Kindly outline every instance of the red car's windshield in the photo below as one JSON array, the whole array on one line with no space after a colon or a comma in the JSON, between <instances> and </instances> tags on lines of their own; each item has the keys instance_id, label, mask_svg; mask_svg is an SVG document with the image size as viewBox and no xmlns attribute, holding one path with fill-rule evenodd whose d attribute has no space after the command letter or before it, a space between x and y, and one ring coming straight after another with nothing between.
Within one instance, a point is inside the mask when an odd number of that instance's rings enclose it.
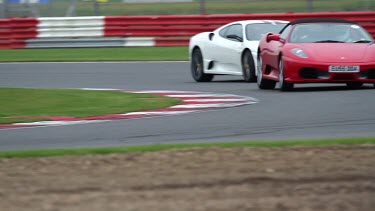
<instances>
[{"instance_id":1,"label":"red car's windshield","mask_svg":"<svg viewBox=\"0 0 375 211\"><path fill-rule=\"evenodd\" d=\"M289 38L289 42L294 43L311 43L316 42L339 43L344 43L348 42L355 43L369 43L373 42L372 37L361 27L359 25L342 23L307 23L305 24L299 24L294 26L290 34Z\"/></svg>"},{"instance_id":2,"label":"red car's windshield","mask_svg":"<svg viewBox=\"0 0 375 211\"><path fill-rule=\"evenodd\" d=\"M279 31L288 23L258 23L256 24L248 24L246 27L246 39L250 41L259 41L263 35L264 35L269 32L277 33L281 32Z\"/></svg>"}]
</instances>

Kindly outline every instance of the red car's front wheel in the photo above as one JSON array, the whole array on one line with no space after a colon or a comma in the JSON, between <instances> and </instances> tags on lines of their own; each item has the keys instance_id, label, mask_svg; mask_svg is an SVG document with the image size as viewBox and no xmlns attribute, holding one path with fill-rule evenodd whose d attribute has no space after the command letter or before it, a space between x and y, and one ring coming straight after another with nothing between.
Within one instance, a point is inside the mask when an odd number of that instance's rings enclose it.
<instances>
[{"instance_id":1,"label":"red car's front wheel","mask_svg":"<svg viewBox=\"0 0 375 211\"><path fill-rule=\"evenodd\" d=\"M358 89L362 87L363 85L363 83L361 82L349 82L345 84L347 85L347 87L351 89Z\"/></svg>"},{"instance_id":2,"label":"red car's front wheel","mask_svg":"<svg viewBox=\"0 0 375 211\"><path fill-rule=\"evenodd\" d=\"M262 59L260 55L258 53L257 62L257 83L259 88L262 89L274 89L276 85L276 81L271 80L263 78L262 65Z\"/></svg>"},{"instance_id":3,"label":"red car's front wheel","mask_svg":"<svg viewBox=\"0 0 375 211\"><path fill-rule=\"evenodd\" d=\"M285 79L285 72L284 63L282 58L281 56L279 63L279 73L280 71L279 78L280 90L283 91L289 91L293 89L294 88L294 84L292 83L286 82Z\"/></svg>"}]
</instances>

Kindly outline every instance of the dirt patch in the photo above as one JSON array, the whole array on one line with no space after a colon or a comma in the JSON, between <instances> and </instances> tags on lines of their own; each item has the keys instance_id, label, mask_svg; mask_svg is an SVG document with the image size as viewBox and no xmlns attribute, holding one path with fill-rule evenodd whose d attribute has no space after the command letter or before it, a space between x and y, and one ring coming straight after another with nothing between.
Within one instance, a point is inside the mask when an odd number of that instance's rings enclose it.
<instances>
[{"instance_id":1,"label":"dirt patch","mask_svg":"<svg viewBox=\"0 0 375 211\"><path fill-rule=\"evenodd\" d=\"M0 159L0 210L37 210L102 211L119 210L144 211L148 210L159 211L212 211L239 211L243 210L270 211L296 210L301 211L339 211L350 210L373 211L375 206L375 145L354 145L349 146L309 147L304 146L292 147L264 148L198 148L155 152L97 155L68 156L62 157Z\"/></svg>"}]
</instances>

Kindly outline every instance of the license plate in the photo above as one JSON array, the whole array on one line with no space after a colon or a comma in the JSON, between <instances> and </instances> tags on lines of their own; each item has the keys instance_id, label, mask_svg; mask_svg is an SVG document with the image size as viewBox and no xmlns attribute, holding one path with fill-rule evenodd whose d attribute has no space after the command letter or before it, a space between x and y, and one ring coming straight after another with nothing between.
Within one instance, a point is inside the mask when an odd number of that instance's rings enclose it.
<instances>
[{"instance_id":1,"label":"license plate","mask_svg":"<svg viewBox=\"0 0 375 211\"><path fill-rule=\"evenodd\" d=\"M329 72L359 72L360 70L360 66L329 66Z\"/></svg>"}]
</instances>

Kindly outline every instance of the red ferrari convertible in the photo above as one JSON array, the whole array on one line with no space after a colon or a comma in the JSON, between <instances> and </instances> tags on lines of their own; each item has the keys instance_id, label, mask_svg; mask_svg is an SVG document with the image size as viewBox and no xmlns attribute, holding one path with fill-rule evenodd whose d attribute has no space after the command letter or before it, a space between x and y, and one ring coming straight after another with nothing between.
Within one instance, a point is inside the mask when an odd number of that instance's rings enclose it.
<instances>
[{"instance_id":1,"label":"red ferrari convertible","mask_svg":"<svg viewBox=\"0 0 375 211\"><path fill-rule=\"evenodd\" d=\"M375 46L373 38L359 25L350 21L339 19L302 19L291 22L283 28L279 34L269 33L262 37L259 45L257 61L257 82L260 89L274 89L277 82L279 82L281 92L293 89L294 84L303 83L346 83L349 88L359 88L365 83L371 83L375 86Z\"/></svg>"}]
</instances>

